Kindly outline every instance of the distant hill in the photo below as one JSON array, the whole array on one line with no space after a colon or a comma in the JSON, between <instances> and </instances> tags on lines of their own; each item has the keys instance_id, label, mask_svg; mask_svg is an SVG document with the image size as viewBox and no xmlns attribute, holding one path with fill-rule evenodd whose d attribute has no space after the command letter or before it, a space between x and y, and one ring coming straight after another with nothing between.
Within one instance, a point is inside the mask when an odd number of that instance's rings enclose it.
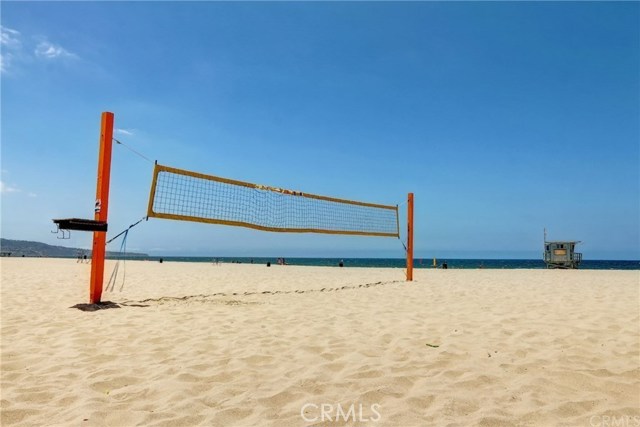
<instances>
[{"instance_id":1,"label":"distant hill","mask_svg":"<svg viewBox=\"0 0 640 427\"><path fill-rule=\"evenodd\" d=\"M50 245L41 242L14 240L0 238L0 250L3 256L20 257L76 257L80 254L90 256L91 250ZM139 257L147 257L148 255L144 253L139 253L127 252L126 256ZM118 252L107 251L107 257L113 257L118 255Z\"/></svg>"}]
</instances>

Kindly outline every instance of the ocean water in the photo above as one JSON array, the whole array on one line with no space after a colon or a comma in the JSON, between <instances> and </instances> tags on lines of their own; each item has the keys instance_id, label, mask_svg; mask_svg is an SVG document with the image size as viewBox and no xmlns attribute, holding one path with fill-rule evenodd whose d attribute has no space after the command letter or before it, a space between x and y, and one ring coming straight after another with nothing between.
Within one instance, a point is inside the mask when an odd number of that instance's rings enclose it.
<instances>
[{"instance_id":1,"label":"ocean water","mask_svg":"<svg viewBox=\"0 0 640 427\"><path fill-rule=\"evenodd\" d=\"M345 267L406 268L406 260L398 258L286 258L287 265L311 266L337 266L342 260ZM526 259L442 259L437 261L439 269L445 260L449 269L476 269L480 268L495 269L543 269L547 268L542 260ZM221 263L246 263L265 264L269 261L272 265L277 265L277 258L263 257L177 257L167 256L169 257L148 257L143 259L157 261L161 258L165 261L172 262L205 262L212 263L216 259ZM583 260L579 268L583 269L604 270L640 270L640 261L618 260ZM433 268L433 259L414 259L414 268ZM129 259L142 259L140 258L126 257Z\"/></svg>"}]
</instances>

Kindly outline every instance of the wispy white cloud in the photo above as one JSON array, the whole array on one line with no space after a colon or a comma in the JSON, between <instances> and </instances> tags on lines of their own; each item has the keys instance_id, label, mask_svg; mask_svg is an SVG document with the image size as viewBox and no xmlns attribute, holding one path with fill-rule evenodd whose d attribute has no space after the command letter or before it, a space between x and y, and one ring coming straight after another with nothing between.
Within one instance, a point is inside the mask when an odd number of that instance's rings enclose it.
<instances>
[{"instance_id":1,"label":"wispy white cloud","mask_svg":"<svg viewBox=\"0 0 640 427\"><path fill-rule=\"evenodd\" d=\"M125 129L116 128L116 133L128 136L133 136L134 134L133 130L129 130Z\"/></svg>"},{"instance_id":2,"label":"wispy white cloud","mask_svg":"<svg viewBox=\"0 0 640 427\"><path fill-rule=\"evenodd\" d=\"M4 74L8 71L10 67L16 52L19 52L22 47L22 43L20 39L20 33L17 31L0 25L0 46L2 47L2 51L0 54L0 72Z\"/></svg>"},{"instance_id":3,"label":"wispy white cloud","mask_svg":"<svg viewBox=\"0 0 640 427\"><path fill-rule=\"evenodd\" d=\"M6 181L0 181L0 193L6 195L12 193L20 193L30 198L36 198L37 194L33 192L26 192L15 186L16 185L6 183ZM6 170L2 170L3 173L6 173Z\"/></svg>"},{"instance_id":4,"label":"wispy white cloud","mask_svg":"<svg viewBox=\"0 0 640 427\"><path fill-rule=\"evenodd\" d=\"M37 46L34 52L36 57L48 59L63 58L70 58L77 56L60 46L47 41L41 41Z\"/></svg>"},{"instance_id":5,"label":"wispy white cloud","mask_svg":"<svg viewBox=\"0 0 640 427\"><path fill-rule=\"evenodd\" d=\"M4 194L9 193L19 192L20 190L17 188L6 184L2 181L0 181L0 193Z\"/></svg>"},{"instance_id":6,"label":"wispy white cloud","mask_svg":"<svg viewBox=\"0 0 640 427\"><path fill-rule=\"evenodd\" d=\"M34 60L48 61L77 58L77 55L59 44L51 42L45 37L39 36L27 36L14 29L3 26L0 26L0 45L2 48L0 55L0 72L3 74L8 74L21 64L33 63Z\"/></svg>"},{"instance_id":7,"label":"wispy white cloud","mask_svg":"<svg viewBox=\"0 0 640 427\"><path fill-rule=\"evenodd\" d=\"M17 48L21 46L20 33L21 32L8 28L4 26L0 26L0 44L6 48Z\"/></svg>"}]
</instances>

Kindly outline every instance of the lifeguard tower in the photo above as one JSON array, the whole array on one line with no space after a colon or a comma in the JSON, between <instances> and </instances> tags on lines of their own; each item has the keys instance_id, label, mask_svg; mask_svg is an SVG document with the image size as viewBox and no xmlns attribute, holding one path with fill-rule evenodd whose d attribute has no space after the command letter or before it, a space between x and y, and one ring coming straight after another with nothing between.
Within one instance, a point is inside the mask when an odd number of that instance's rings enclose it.
<instances>
[{"instance_id":1,"label":"lifeguard tower","mask_svg":"<svg viewBox=\"0 0 640 427\"><path fill-rule=\"evenodd\" d=\"M575 246L581 242L579 241L547 241L546 236L546 231L545 229L544 248L544 261L547 267L547 268L562 269L577 269L582 260L582 253L575 252Z\"/></svg>"}]
</instances>

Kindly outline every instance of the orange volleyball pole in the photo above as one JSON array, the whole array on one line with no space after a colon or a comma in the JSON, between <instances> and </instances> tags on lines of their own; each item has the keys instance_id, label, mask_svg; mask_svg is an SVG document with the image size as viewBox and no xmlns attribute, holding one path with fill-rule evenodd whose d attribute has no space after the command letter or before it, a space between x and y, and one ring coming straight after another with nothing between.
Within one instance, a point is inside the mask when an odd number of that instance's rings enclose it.
<instances>
[{"instance_id":1,"label":"orange volleyball pole","mask_svg":"<svg viewBox=\"0 0 640 427\"><path fill-rule=\"evenodd\" d=\"M110 112L103 112L101 119L101 130L100 134L98 167L96 197L95 206L95 215L94 219L97 221L107 222L108 213L109 191L112 148L114 118L114 114ZM93 236L92 259L91 267L90 290L90 303L99 303L102 295L106 246L106 232L102 231L94 231Z\"/></svg>"},{"instance_id":2,"label":"orange volleyball pole","mask_svg":"<svg viewBox=\"0 0 640 427\"><path fill-rule=\"evenodd\" d=\"M407 240L407 281L413 281L413 240L414 206L414 194L409 192L408 197L408 206L407 215L408 219Z\"/></svg>"}]
</instances>

